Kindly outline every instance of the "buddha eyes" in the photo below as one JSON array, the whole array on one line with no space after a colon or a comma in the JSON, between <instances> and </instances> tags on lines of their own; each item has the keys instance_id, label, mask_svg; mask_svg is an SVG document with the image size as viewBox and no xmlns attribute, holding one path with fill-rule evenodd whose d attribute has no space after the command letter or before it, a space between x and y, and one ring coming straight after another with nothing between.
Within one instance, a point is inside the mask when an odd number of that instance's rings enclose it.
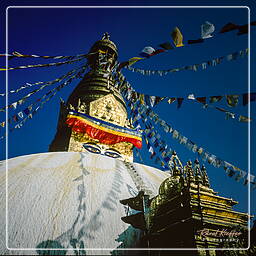
<instances>
[{"instance_id":1,"label":"buddha eyes","mask_svg":"<svg viewBox=\"0 0 256 256\"><path fill-rule=\"evenodd\" d=\"M117 151L112 150L108 150L104 152L96 145L86 144L84 144L83 147L88 151L92 153L105 155L106 156L114 158L120 158L122 157L120 153Z\"/></svg>"},{"instance_id":2,"label":"buddha eyes","mask_svg":"<svg viewBox=\"0 0 256 256\"><path fill-rule=\"evenodd\" d=\"M121 156L119 153L111 151L105 151L104 155L114 158L120 158Z\"/></svg>"},{"instance_id":3,"label":"buddha eyes","mask_svg":"<svg viewBox=\"0 0 256 256\"><path fill-rule=\"evenodd\" d=\"M85 145L87 144L83 145L86 150L92 153L101 154L101 150L99 148L89 145Z\"/></svg>"}]
</instances>

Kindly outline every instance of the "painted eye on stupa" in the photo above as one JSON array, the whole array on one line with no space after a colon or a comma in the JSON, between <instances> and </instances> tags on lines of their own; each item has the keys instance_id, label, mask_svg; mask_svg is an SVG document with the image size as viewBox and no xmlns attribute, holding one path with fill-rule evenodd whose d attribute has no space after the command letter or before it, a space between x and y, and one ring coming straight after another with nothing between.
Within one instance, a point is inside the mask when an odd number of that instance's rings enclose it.
<instances>
[{"instance_id":1,"label":"painted eye on stupa","mask_svg":"<svg viewBox=\"0 0 256 256\"><path fill-rule=\"evenodd\" d=\"M100 149L97 145L89 144L84 144L83 147L88 151L92 153L101 154L101 150Z\"/></svg>"},{"instance_id":2,"label":"painted eye on stupa","mask_svg":"<svg viewBox=\"0 0 256 256\"><path fill-rule=\"evenodd\" d=\"M105 151L104 155L114 158L120 158L121 156L119 152L111 151Z\"/></svg>"}]
</instances>

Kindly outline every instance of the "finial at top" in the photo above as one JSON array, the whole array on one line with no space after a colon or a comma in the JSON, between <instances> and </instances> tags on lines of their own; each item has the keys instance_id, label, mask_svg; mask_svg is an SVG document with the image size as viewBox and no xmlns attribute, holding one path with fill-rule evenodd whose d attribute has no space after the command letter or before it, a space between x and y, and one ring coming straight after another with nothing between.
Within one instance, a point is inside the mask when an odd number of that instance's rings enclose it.
<instances>
[{"instance_id":1,"label":"finial at top","mask_svg":"<svg viewBox=\"0 0 256 256\"><path fill-rule=\"evenodd\" d=\"M108 32L105 32L103 35L102 40L109 40L110 38L110 34L109 36Z\"/></svg>"}]
</instances>

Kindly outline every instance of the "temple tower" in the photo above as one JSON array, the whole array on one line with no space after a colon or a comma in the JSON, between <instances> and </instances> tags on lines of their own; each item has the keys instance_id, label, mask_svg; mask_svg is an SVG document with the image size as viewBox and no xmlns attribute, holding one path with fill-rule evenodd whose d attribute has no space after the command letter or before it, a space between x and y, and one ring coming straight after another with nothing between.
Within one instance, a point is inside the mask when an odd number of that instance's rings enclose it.
<instances>
[{"instance_id":1,"label":"temple tower","mask_svg":"<svg viewBox=\"0 0 256 256\"><path fill-rule=\"evenodd\" d=\"M225 254L221 251L216 251L215 248L246 248L248 245L248 223L250 216L246 213L242 213L234 210L232 207L238 203L232 199L220 196L211 188L205 166L200 166L197 158L193 164L190 160L184 167L174 151L170 161L170 177L163 181L159 188L159 194L149 200L145 193L139 194L135 197L119 201L123 204L140 212L133 215L126 216L122 218L123 221L143 230L145 235L142 239L142 247L159 248L177 248L178 250L168 251L152 251L150 255L157 255L207 256L238 255L245 255L243 254L236 254L232 251ZM192 251L178 251L180 248L192 248Z\"/></svg>"},{"instance_id":2,"label":"temple tower","mask_svg":"<svg viewBox=\"0 0 256 256\"><path fill-rule=\"evenodd\" d=\"M129 142L125 141L113 144L109 144L101 143L96 139L89 136L88 133L82 133L70 128L66 123L67 116L68 114L67 109L76 111L82 114L85 114L96 119L115 126L127 128L132 128L127 118L126 104L115 84L112 71L116 64L118 54L116 45L111 40L110 42L108 33L105 33L101 40L97 41L91 48L87 60L89 71L70 95L66 104L62 102L56 135L49 148L50 151L64 151L81 152L85 151L84 144L94 144L102 150L110 149L121 154L124 160L129 161L133 161L133 144Z\"/></svg>"}]
</instances>

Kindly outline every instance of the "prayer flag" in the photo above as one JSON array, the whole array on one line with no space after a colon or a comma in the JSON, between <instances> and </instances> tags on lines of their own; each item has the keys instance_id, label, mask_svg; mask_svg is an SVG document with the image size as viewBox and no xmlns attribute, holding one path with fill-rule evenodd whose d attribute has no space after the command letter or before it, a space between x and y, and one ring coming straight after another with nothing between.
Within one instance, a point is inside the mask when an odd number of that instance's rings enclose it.
<instances>
[{"instance_id":1,"label":"prayer flag","mask_svg":"<svg viewBox=\"0 0 256 256\"><path fill-rule=\"evenodd\" d=\"M174 49L172 48L174 47L170 44L172 43L166 42L159 45L159 46L166 50Z\"/></svg>"},{"instance_id":2,"label":"prayer flag","mask_svg":"<svg viewBox=\"0 0 256 256\"><path fill-rule=\"evenodd\" d=\"M144 104L145 103L144 94L139 94L139 98L140 104Z\"/></svg>"},{"instance_id":3,"label":"prayer flag","mask_svg":"<svg viewBox=\"0 0 256 256\"><path fill-rule=\"evenodd\" d=\"M13 118L14 121L17 122L19 121L17 120L19 120L17 115L14 115Z\"/></svg>"},{"instance_id":4,"label":"prayer flag","mask_svg":"<svg viewBox=\"0 0 256 256\"><path fill-rule=\"evenodd\" d=\"M159 49L155 50L152 54L149 55L152 56L153 56L163 52L165 52L165 50L163 49Z\"/></svg>"},{"instance_id":5,"label":"prayer flag","mask_svg":"<svg viewBox=\"0 0 256 256\"><path fill-rule=\"evenodd\" d=\"M191 100L195 100L195 98L194 94L189 94L187 98Z\"/></svg>"},{"instance_id":6,"label":"prayer flag","mask_svg":"<svg viewBox=\"0 0 256 256\"><path fill-rule=\"evenodd\" d=\"M155 49L153 47L149 46L146 47L145 46L139 55L143 57L147 57L147 58L151 56L151 54L155 52Z\"/></svg>"},{"instance_id":7,"label":"prayer flag","mask_svg":"<svg viewBox=\"0 0 256 256\"><path fill-rule=\"evenodd\" d=\"M155 104L154 103L154 98L150 98L152 97L148 95L145 95L144 97L146 105L151 106L151 103Z\"/></svg>"},{"instance_id":8,"label":"prayer flag","mask_svg":"<svg viewBox=\"0 0 256 256\"><path fill-rule=\"evenodd\" d=\"M16 109L18 102L15 102L10 105L15 109Z\"/></svg>"},{"instance_id":9,"label":"prayer flag","mask_svg":"<svg viewBox=\"0 0 256 256\"><path fill-rule=\"evenodd\" d=\"M248 29L249 25L247 23L246 25L240 26L238 27L238 31L237 35L248 34Z\"/></svg>"},{"instance_id":10,"label":"prayer flag","mask_svg":"<svg viewBox=\"0 0 256 256\"><path fill-rule=\"evenodd\" d=\"M249 100L251 102L252 101L256 101L256 93L247 93L243 94L243 104L244 106L248 104Z\"/></svg>"},{"instance_id":11,"label":"prayer flag","mask_svg":"<svg viewBox=\"0 0 256 256\"><path fill-rule=\"evenodd\" d=\"M117 71L121 70L122 68L129 65L129 61L125 61L125 62L120 63L117 69Z\"/></svg>"},{"instance_id":12,"label":"prayer flag","mask_svg":"<svg viewBox=\"0 0 256 256\"><path fill-rule=\"evenodd\" d=\"M252 119L245 116L240 115L239 118L239 122L248 122L252 121Z\"/></svg>"},{"instance_id":13,"label":"prayer flag","mask_svg":"<svg viewBox=\"0 0 256 256\"><path fill-rule=\"evenodd\" d=\"M23 114L21 110L18 114L19 117L22 118L23 118Z\"/></svg>"},{"instance_id":14,"label":"prayer flag","mask_svg":"<svg viewBox=\"0 0 256 256\"><path fill-rule=\"evenodd\" d=\"M30 111L28 108L24 109L23 112L27 115L29 115Z\"/></svg>"},{"instance_id":15,"label":"prayer flag","mask_svg":"<svg viewBox=\"0 0 256 256\"><path fill-rule=\"evenodd\" d=\"M206 97L196 97L196 100L201 103L204 104L206 104Z\"/></svg>"},{"instance_id":16,"label":"prayer flag","mask_svg":"<svg viewBox=\"0 0 256 256\"><path fill-rule=\"evenodd\" d=\"M155 160L156 165L157 164L160 164L160 157L158 155Z\"/></svg>"},{"instance_id":17,"label":"prayer flag","mask_svg":"<svg viewBox=\"0 0 256 256\"><path fill-rule=\"evenodd\" d=\"M155 106L160 102L165 99L165 97L161 97L157 96L156 95L155 100L154 106Z\"/></svg>"},{"instance_id":18,"label":"prayer flag","mask_svg":"<svg viewBox=\"0 0 256 256\"><path fill-rule=\"evenodd\" d=\"M236 168L239 173L236 175L235 180L238 181L239 181L246 176L246 172L241 170L238 168Z\"/></svg>"},{"instance_id":19,"label":"prayer flag","mask_svg":"<svg viewBox=\"0 0 256 256\"><path fill-rule=\"evenodd\" d=\"M234 119L235 118L235 114L231 112L226 112L226 116L225 119L227 120L231 118Z\"/></svg>"},{"instance_id":20,"label":"prayer flag","mask_svg":"<svg viewBox=\"0 0 256 256\"><path fill-rule=\"evenodd\" d=\"M184 99L185 98L177 98L177 102L178 102L177 108L180 108Z\"/></svg>"},{"instance_id":21,"label":"prayer flag","mask_svg":"<svg viewBox=\"0 0 256 256\"><path fill-rule=\"evenodd\" d=\"M211 96L210 99L210 103L213 103L218 102L224 97L222 96Z\"/></svg>"},{"instance_id":22,"label":"prayer flag","mask_svg":"<svg viewBox=\"0 0 256 256\"><path fill-rule=\"evenodd\" d=\"M223 26L219 33L223 33L228 32L233 30L238 29L239 26L235 24L231 23L228 23L224 26Z\"/></svg>"},{"instance_id":23,"label":"prayer flag","mask_svg":"<svg viewBox=\"0 0 256 256\"><path fill-rule=\"evenodd\" d=\"M173 103L176 99L177 98L169 98L168 101L169 104Z\"/></svg>"},{"instance_id":24,"label":"prayer flag","mask_svg":"<svg viewBox=\"0 0 256 256\"><path fill-rule=\"evenodd\" d=\"M202 154L203 152L203 148L201 147L197 150L198 154Z\"/></svg>"},{"instance_id":25,"label":"prayer flag","mask_svg":"<svg viewBox=\"0 0 256 256\"><path fill-rule=\"evenodd\" d=\"M202 39L204 39L211 38L212 36L211 34L213 33L215 29L214 25L207 21L205 23L201 25L201 35Z\"/></svg>"},{"instance_id":26,"label":"prayer flag","mask_svg":"<svg viewBox=\"0 0 256 256\"><path fill-rule=\"evenodd\" d=\"M231 169L227 169L227 173L229 177L230 177L234 176L235 172L235 171Z\"/></svg>"},{"instance_id":27,"label":"prayer flag","mask_svg":"<svg viewBox=\"0 0 256 256\"><path fill-rule=\"evenodd\" d=\"M171 34L173 41L176 47L180 47L184 46L183 41L182 43L183 39L183 36L178 27L175 27Z\"/></svg>"},{"instance_id":28,"label":"prayer flag","mask_svg":"<svg viewBox=\"0 0 256 256\"><path fill-rule=\"evenodd\" d=\"M239 95L226 95L226 98L228 106L233 107L235 107L238 103Z\"/></svg>"},{"instance_id":29,"label":"prayer flag","mask_svg":"<svg viewBox=\"0 0 256 256\"><path fill-rule=\"evenodd\" d=\"M130 66L137 62L138 61L143 59L145 58L137 57L132 57L134 58L130 58L128 61L128 66Z\"/></svg>"},{"instance_id":30,"label":"prayer flag","mask_svg":"<svg viewBox=\"0 0 256 256\"><path fill-rule=\"evenodd\" d=\"M176 130L174 130L173 133L173 137L174 139L178 139L179 135L179 132Z\"/></svg>"}]
</instances>

